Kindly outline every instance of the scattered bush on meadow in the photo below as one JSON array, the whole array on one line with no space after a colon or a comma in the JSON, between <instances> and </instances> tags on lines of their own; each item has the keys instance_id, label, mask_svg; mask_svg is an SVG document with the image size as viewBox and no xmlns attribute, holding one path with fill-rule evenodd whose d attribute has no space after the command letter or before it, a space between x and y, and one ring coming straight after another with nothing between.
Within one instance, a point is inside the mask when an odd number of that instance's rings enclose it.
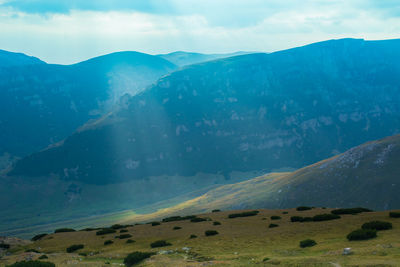
<instances>
[{"instance_id":1,"label":"scattered bush on meadow","mask_svg":"<svg viewBox=\"0 0 400 267\"><path fill-rule=\"evenodd\" d=\"M270 219L273 220L279 220L282 218L279 216L271 216Z\"/></svg>"},{"instance_id":2,"label":"scattered bush on meadow","mask_svg":"<svg viewBox=\"0 0 400 267\"><path fill-rule=\"evenodd\" d=\"M179 230L183 228L179 226L175 226L174 225L173 230Z\"/></svg>"},{"instance_id":3,"label":"scattered bush on meadow","mask_svg":"<svg viewBox=\"0 0 400 267\"><path fill-rule=\"evenodd\" d=\"M332 214L340 215L351 214L353 215L358 214L364 212L372 212L372 210L360 207L355 207L357 208L346 208L336 209L331 211Z\"/></svg>"},{"instance_id":4,"label":"scattered bush on meadow","mask_svg":"<svg viewBox=\"0 0 400 267\"><path fill-rule=\"evenodd\" d=\"M213 225L218 226L216 225L220 225L222 224L218 221L215 221L214 220Z\"/></svg>"},{"instance_id":5,"label":"scattered bush on meadow","mask_svg":"<svg viewBox=\"0 0 400 267\"><path fill-rule=\"evenodd\" d=\"M153 226L157 226L161 224L160 222L151 222L152 227Z\"/></svg>"},{"instance_id":6,"label":"scattered bush on meadow","mask_svg":"<svg viewBox=\"0 0 400 267\"><path fill-rule=\"evenodd\" d=\"M274 228L279 226L276 224L272 224L272 222L269 226L269 228Z\"/></svg>"},{"instance_id":7,"label":"scattered bush on meadow","mask_svg":"<svg viewBox=\"0 0 400 267\"><path fill-rule=\"evenodd\" d=\"M48 259L48 256L46 255L42 255L37 259Z\"/></svg>"},{"instance_id":8,"label":"scattered bush on meadow","mask_svg":"<svg viewBox=\"0 0 400 267\"><path fill-rule=\"evenodd\" d=\"M7 265L7 267L55 267L55 264L50 262L34 261L20 261L22 262L17 262L11 265Z\"/></svg>"},{"instance_id":9,"label":"scattered bush on meadow","mask_svg":"<svg viewBox=\"0 0 400 267\"><path fill-rule=\"evenodd\" d=\"M216 230L209 230L205 231L205 236L211 236L219 234Z\"/></svg>"},{"instance_id":10,"label":"scattered bush on meadow","mask_svg":"<svg viewBox=\"0 0 400 267\"><path fill-rule=\"evenodd\" d=\"M373 221L365 223L364 223L361 228L364 229L372 229L377 231L382 230L387 230L392 229L392 223L388 222L378 221Z\"/></svg>"},{"instance_id":11,"label":"scattered bush on meadow","mask_svg":"<svg viewBox=\"0 0 400 267\"><path fill-rule=\"evenodd\" d=\"M313 220L314 221L323 221L339 219L342 218L338 215L334 214L318 214L320 215L315 215L313 218L312 216Z\"/></svg>"},{"instance_id":12,"label":"scattered bush on meadow","mask_svg":"<svg viewBox=\"0 0 400 267\"><path fill-rule=\"evenodd\" d=\"M48 235L47 233L44 233L36 235L30 239L32 240L30 241L37 241Z\"/></svg>"},{"instance_id":13,"label":"scattered bush on meadow","mask_svg":"<svg viewBox=\"0 0 400 267\"><path fill-rule=\"evenodd\" d=\"M315 240L309 239L304 240L300 241L300 244L299 244L301 248L311 247L316 245L317 244Z\"/></svg>"},{"instance_id":14,"label":"scattered bush on meadow","mask_svg":"<svg viewBox=\"0 0 400 267\"><path fill-rule=\"evenodd\" d=\"M127 225L113 224L115 225L113 225L109 228L116 230L122 229L127 227Z\"/></svg>"},{"instance_id":15,"label":"scattered bush on meadow","mask_svg":"<svg viewBox=\"0 0 400 267\"><path fill-rule=\"evenodd\" d=\"M255 216L260 212L256 210L254 211L249 211L238 213L229 214L228 217L229 218L247 217L251 216Z\"/></svg>"},{"instance_id":16,"label":"scattered bush on meadow","mask_svg":"<svg viewBox=\"0 0 400 267\"><path fill-rule=\"evenodd\" d=\"M84 257L88 256L87 255L87 253L83 252L77 254Z\"/></svg>"},{"instance_id":17,"label":"scattered bush on meadow","mask_svg":"<svg viewBox=\"0 0 400 267\"><path fill-rule=\"evenodd\" d=\"M127 233L128 231L129 230L123 229L118 232L120 233Z\"/></svg>"},{"instance_id":18,"label":"scattered bush on meadow","mask_svg":"<svg viewBox=\"0 0 400 267\"><path fill-rule=\"evenodd\" d=\"M104 245L110 245L114 243L112 240L106 240L105 242L104 240Z\"/></svg>"},{"instance_id":19,"label":"scattered bush on meadow","mask_svg":"<svg viewBox=\"0 0 400 267\"><path fill-rule=\"evenodd\" d=\"M133 236L130 234L123 234L118 236L114 237L116 238L123 239L131 238Z\"/></svg>"},{"instance_id":20,"label":"scattered bush on meadow","mask_svg":"<svg viewBox=\"0 0 400 267\"><path fill-rule=\"evenodd\" d=\"M104 228L96 232L96 235L105 235L107 234L116 233L116 230L109 228Z\"/></svg>"},{"instance_id":21,"label":"scattered bush on meadow","mask_svg":"<svg viewBox=\"0 0 400 267\"><path fill-rule=\"evenodd\" d=\"M293 216L290 218L291 222L302 222L304 218L305 217L297 216Z\"/></svg>"},{"instance_id":22,"label":"scattered bush on meadow","mask_svg":"<svg viewBox=\"0 0 400 267\"><path fill-rule=\"evenodd\" d=\"M282 214L288 214L288 211L283 211Z\"/></svg>"},{"instance_id":23,"label":"scattered bush on meadow","mask_svg":"<svg viewBox=\"0 0 400 267\"><path fill-rule=\"evenodd\" d=\"M135 251L137 252L130 253L124 260L124 264L128 267L130 267L146 259L152 257L150 256L155 255L155 253L149 252L143 252Z\"/></svg>"},{"instance_id":24,"label":"scattered bush on meadow","mask_svg":"<svg viewBox=\"0 0 400 267\"><path fill-rule=\"evenodd\" d=\"M151 248L163 247L168 246L169 246L173 245L165 240L159 240L157 241L156 241L150 244Z\"/></svg>"},{"instance_id":25,"label":"scattered bush on meadow","mask_svg":"<svg viewBox=\"0 0 400 267\"><path fill-rule=\"evenodd\" d=\"M84 245L82 244L74 244L76 245L72 245L66 249L67 254L68 253L71 253L77 250L84 248Z\"/></svg>"},{"instance_id":26,"label":"scattered bush on meadow","mask_svg":"<svg viewBox=\"0 0 400 267\"><path fill-rule=\"evenodd\" d=\"M129 239L125 242L129 244L130 243L134 243L137 241L130 239Z\"/></svg>"},{"instance_id":27,"label":"scattered bush on meadow","mask_svg":"<svg viewBox=\"0 0 400 267\"><path fill-rule=\"evenodd\" d=\"M400 212L390 212L389 215L390 217L395 218L400 218Z\"/></svg>"},{"instance_id":28,"label":"scattered bush on meadow","mask_svg":"<svg viewBox=\"0 0 400 267\"><path fill-rule=\"evenodd\" d=\"M190 240L191 239L197 238L197 235L191 234L190 236Z\"/></svg>"},{"instance_id":29,"label":"scattered bush on meadow","mask_svg":"<svg viewBox=\"0 0 400 267\"><path fill-rule=\"evenodd\" d=\"M295 209L298 211L302 211L311 210L312 208L313 207L304 206L300 206Z\"/></svg>"},{"instance_id":30,"label":"scattered bush on meadow","mask_svg":"<svg viewBox=\"0 0 400 267\"><path fill-rule=\"evenodd\" d=\"M9 249L10 247L10 245L5 243L1 243L0 245L0 249Z\"/></svg>"},{"instance_id":31,"label":"scattered bush on meadow","mask_svg":"<svg viewBox=\"0 0 400 267\"><path fill-rule=\"evenodd\" d=\"M76 231L75 229L67 228L59 228L61 229L57 229L53 232L56 233L70 232L74 232Z\"/></svg>"},{"instance_id":32,"label":"scattered bush on meadow","mask_svg":"<svg viewBox=\"0 0 400 267\"><path fill-rule=\"evenodd\" d=\"M221 210L219 209L215 209L211 211L214 213L217 212L221 212Z\"/></svg>"},{"instance_id":33,"label":"scattered bush on meadow","mask_svg":"<svg viewBox=\"0 0 400 267\"><path fill-rule=\"evenodd\" d=\"M353 231L347 235L347 239L350 241L368 240L369 239L375 238L377 237L376 230L370 229L359 229L354 231Z\"/></svg>"},{"instance_id":34,"label":"scattered bush on meadow","mask_svg":"<svg viewBox=\"0 0 400 267\"><path fill-rule=\"evenodd\" d=\"M191 219L190 218L190 222L194 222L194 223L206 221L208 220L205 218L196 217Z\"/></svg>"},{"instance_id":35,"label":"scattered bush on meadow","mask_svg":"<svg viewBox=\"0 0 400 267\"><path fill-rule=\"evenodd\" d=\"M196 217L195 215L188 215L190 216L186 216L180 217L182 216L176 216L168 217L163 219L162 222L168 222L179 221L188 220L192 219Z\"/></svg>"},{"instance_id":36,"label":"scattered bush on meadow","mask_svg":"<svg viewBox=\"0 0 400 267\"><path fill-rule=\"evenodd\" d=\"M25 252L31 252L36 253L40 253L38 250L34 249L26 249Z\"/></svg>"}]
</instances>

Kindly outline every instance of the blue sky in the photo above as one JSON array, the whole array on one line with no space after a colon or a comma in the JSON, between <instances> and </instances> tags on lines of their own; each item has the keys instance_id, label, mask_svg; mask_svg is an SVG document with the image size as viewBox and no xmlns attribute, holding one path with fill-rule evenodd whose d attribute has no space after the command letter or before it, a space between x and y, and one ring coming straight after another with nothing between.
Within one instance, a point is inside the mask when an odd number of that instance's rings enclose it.
<instances>
[{"instance_id":1,"label":"blue sky","mask_svg":"<svg viewBox=\"0 0 400 267\"><path fill-rule=\"evenodd\" d=\"M323 40L348 37L371 39L400 38L400 1L396 0L211 0L34 0L0 0L0 49L22 52L39 57L47 62L69 64L102 54L124 50L132 50L155 54L180 50L211 53L218 53L238 51L274 51Z\"/></svg>"}]
</instances>

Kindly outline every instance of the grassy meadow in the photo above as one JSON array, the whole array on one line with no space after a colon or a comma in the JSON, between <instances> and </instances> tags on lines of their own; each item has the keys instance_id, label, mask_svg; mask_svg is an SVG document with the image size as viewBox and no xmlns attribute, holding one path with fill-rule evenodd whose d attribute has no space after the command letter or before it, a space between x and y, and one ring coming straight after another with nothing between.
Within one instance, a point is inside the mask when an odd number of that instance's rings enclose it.
<instances>
[{"instance_id":1,"label":"grassy meadow","mask_svg":"<svg viewBox=\"0 0 400 267\"><path fill-rule=\"evenodd\" d=\"M97 230L69 232L50 234L37 241L28 244L10 246L10 255L0 258L0 267L26 259L36 259L45 254L49 258L43 261L50 261L59 266L123 266L123 259L133 251L155 252L154 256L142 262L138 266L275 266L400 266L400 218L391 218L388 211L380 212L367 212L354 215L340 215L341 219L317 222L291 222L291 216L309 217L320 214L330 213L331 209L314 208L306 211L299 211L295 209L279 210L260 210L259 214L248 217L228 218L229 214L243 211L225 211L196 215L207 220L199 222L181 221L163 222L159 225L146 224L130 226L109 234L96 235ZM365 223L377 220L391 222L394 229L378 231L377 238L361 241L349 241L345 238L350 232L359 228ZM314 247L300 248L299 241L312 238L317 243ZM158 240L165 240L172 245L164 247L151 248L150 244ZM66 248L75 244L83 244L84 248L71 253L66 253ZM216 230L219 234L211 236L205 236L206 230ZM353 250L351 255L342 255L343 249L349 247ZM129 234L133 237L123 239L115 238L122 234ZM105 240L113 240L112 244L104 245ZM278 216L282 218L273 220L270 216ZM269 229L271 223L279 225ZM134 243L127 243L128 239L134 240ZM25 252L28 250L35 250L38 252ZM198 238L189 238L195 234ZM213 225L217 221L221 225Z\"/></svg>"}]
</instances>

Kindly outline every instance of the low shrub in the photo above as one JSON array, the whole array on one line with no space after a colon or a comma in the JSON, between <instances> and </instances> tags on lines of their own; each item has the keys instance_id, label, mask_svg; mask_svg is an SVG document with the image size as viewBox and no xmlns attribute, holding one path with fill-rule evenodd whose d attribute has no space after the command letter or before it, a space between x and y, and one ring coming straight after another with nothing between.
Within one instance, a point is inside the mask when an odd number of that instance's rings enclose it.
<instances>
[{"instance_id":1,"label":"low shrub","mask_svg":"<svg viewBox=\"0 0 400 267\"><path fill-rule=\"evenodd\" d=\"M272 222L269 226L269 228L274 228L279 226L276 224L272 224Z\"/></svg>"},{"instance_id":2,"label":"low shrub","mask_svg":"<svg viewBox=\"0 0 400 267\"><path fill-rule=\"evenodd\" d=\"M353 231L347 235L347 239L350 241L368 240L369 239L375 238L377 237L376 230L372 229L359 229L354 231Z\"/></svg>"},{"instance_id":3,"label":"low shrub","mask_svg":"<svg viewBox=\"0 0 400 267\"><path fill-rule=\"evenodd\" d=\"M270 258L266 257L263 259L263 262L266 262L270 260Z\"/></svg>"},{"instance_id":4,"label":"low shrub","mask_svg":"<svg viewBox=\"0 0 400 267\"><path fill-rule=\"evenodd\" d=\"M390 217L395 218L400 218L400 212L390 212L389 215Z\"/></svg>"},{"instance_id":5,"label":"low shrub","mask_svg":"<svg viewBox=\"0 0 400 267\"><path fill-rule=\"evenodd\" d=\"M190 234L190 239L198 238L197 237L197 235L192 234L191 236Z\"/></svg>"},{"instance_id":6,"label":"low shrub","mask_svg":"<svg viewBox=\"0 0 400 267\"><path fill-rule=\"evenodd\" d=\"M179 230L183 228L179 226L175 226L174 225L173 230Z\"/></svg>"},{"instance_id":7,"label":"low shrub","mask_svg":"<svg viewBox=\"0 0 400 267\"><path fill-rule=\"evenodd\" d=\"M75 229L67 228L59 228L61 229L57 229L53 232L56 233L70 232L74 232L76 231Z\"/></svg>"},{"instance_id":8,"label":"low shrub","mask_svg":"<svg viewBox=\"0 0 400 267\"><path fill-rule=\"evenodd\" d=\"M270 219L273 220L278 220L282 218L279 216L271 216Z\"/></svg>"},{"instance_id":9,"label":"low shrub","mask_svg":"<svg viewBox=\"0 0 400 267\"><path fill-rule=\"evenodd\" d=\"M32 240L30 241L37 241L48 235L47 233L44 233L36 235L30 239Z\"/></svg>"},{"instance_id":10,"label":"low shrub","mask_svg":"<svg viewBox=\"0 0 400 267\"><path fill-rule=\"evenodd\" d=\"M371 229L379 231L380 230L387 230L392 229L392 223L388 222L378 221L372 221L370 222L364 223L361 228L364 229Z\"/></svg>"},{"instance_id":11,"label":"low shrub","mask_svg":"<svg viewBox=\"0 0 400 267\"><path fill-rule=\"evenodd\" d=\"M96 235L105 235L107 234L116 233L116 230L109 228L104 228L96 232Z\"/></svg>"},{"instance_id":12,"label":"low shrub","mask_svg":"<svg viewBox=\"0 0 400 267\"><path fill-rule=\"evenodd\" d=\"M40 253L38 250L34 249L28 249L24 251L27 252L31 252L36 253Z\"/></svg>"},{"instance_id":13,"label":"low shrub","mask_svg":"<svg viewBox=\"0 0 400 267\"><path fill-rule=\"evenodd\" d=\"M109 228L116 230L122 229L128 227L125 225L115 224L113 225Z\"/></svg>"},{"instance_id":14,"label":"low shrub","mask_svg":"<svg viewBox=\"0 0 400 267\"><path fill-rule=\"evenodd\" d=\"M166 222L179 221L188 220L192 219L196 217L195 215L190 215L188 216L182 216L184 217L178 216L174 216L165 218L161 221Z\"/></svg>"},{"instance_id":15,"label":"low shrub","mask_svg":"<svg viewBox=\"0 0 400 267\"><path fill-rule=\"evenodd\" d=\"M163 247L173 245L165 240L159 240L157 241L156 241L150 244L151 248Z\"/></svg>"},{"instance_id":16,"label":"low shrub","mask_svg":"<svg viewBox=\"0 0 400 267\"><path fill-rule=\"evenodd\" d=\"M194 222L194 223L206 221L208 220L205 218L196 217L191 219L190 218L190 222Z\"/></svg>"},{"instance_id":17,"label":"low shrub","mask_svg":"<svg viewBox=\"0 0 400 267\"><path fill-rule=\"evenodd\" d=\"M129 230L123 229L118 232L120 233L127 233L128 231Z\"/></svg>"},{"instance_id":18,"label":"low shrub","mask_svg":"<svg viewBox=\"0 0 400 267\"><path fill-rule=\"evenodd\" d=\"M87 253L83 252L79 253L78 255L86 257L87 255Z\"/></svg>"},{"instance_id":19,"label":"low shrub","mask_svg":"<svg viewBox=\"0 0 400 267\"><path fill-rule=\"evenodd\" d=\"M114 237L116 238L123 239L131 238L133 236L130 234L123 234L118 236Z\"/></svg>"},{"instance_id":20,"label":"low shrub","mask_svg":"<svg viewBox=\"0 0 400 267\"><path fill-rule=\"evenodd\" d=\"M282 212L282 214L289 214L287 213L289 212L286 211Z\"/></svg>"},{"instance_id":21,"label":"low shrub","mask_svg":"<svg viewBox=\"0 0 400 267\"><path fill-rule=\"evenodd\" d=\"M295 209L298 211L302 211L311 210L312 208L313 207L304 206L300 206Z\"/></svg>"},{"instance_id":22,"label":"low shrub","mask_svg":"<svg viewBox=\"0 0 400 267\"><path fill-rule=\"evenodd\" d=\"M99 230L99 228L85 228L83 229L79 230L81 231L90 231Z\"/></svg>"},{"instance_id":23,"label":"low shrub","mask_svg":"<svg viewBox=\"0 0 400 267\"><path fill-rule=\"evenodd\" d=\"M5 243L1 243L0 245L0 249L9 249L10 247L10 245Z\"/></svg>"},{"instance_id":24,"label":"low shrub","mask_svg":"<svg viewBox=\"0 0 400 267\"><path fill-rule=\"evenodd\" d=\"M209 230L205 231L205 236L211 236L219 234L216 230Z\"/></svg>"},{"instance_id":25,"label":"low shrub","mask_svg":"<svg viewBox=\"0 0 400 267\"><path fill-rule=\"evenodd\" d=\"M340 215L349 214L358 214L364 212L372 212L372 210L360 207L355 207L357 208L346 208L336 209L331 211L332 214Z\"/></svg>"},{"instance_id":26,"label":"low shrub","mask_svg":"<svg viewBox=\"0 0 400 267\"><path fill-rule=\"evenodd\" d=\"M160 222L151 222L152 227L153 226L157 226L161 224Z\"/></svg>"},{"instance_id":27,"label":"low shrub","mask_svg":"<svg viewBox=\"0 0 400 267\"><path fill-rule=\"evenodd\" d=\"M50 262L34 261L22 261L9 265L6 266L8 267L53 267L57 266L55 264Z\"/></svg>"},{"instance_id":28,"label":"low shrub","mask_svg":"<svg viewBox=\"0 0 400 267\"><path fill-rule=\"evenodd\" d=\"M217 212L221 212L221 210L219 209L215 209L211 211L214 213Z\"/></svg>"},{"instance_id":29,"label":"low shrub","mask_svg":"<svg viewBox=\"0 0 400 267\"><path fill-rule=\"evenodd\" d=\"M42 255L37 259L48 259L48 256L46 255Z\"/></svg>"},{"instance_id":30,"label":"low shrub","mask_svg":"<svg viewBox=\"0 0 400 267\"><path fill-rule=\"evenodd\" d=\"M135 251L137 252L130 253L124 260L124 264L128 267L130 267L146 259L152 257L150 256L155 255L155 253L147 252L143 252Z\"/></svg>"},{"instance_id":31,"label":"low shrub","mask_svg":"<svg viewBox=\"0 0 400 267\"><path fill-rule=\"evenodd\" d=\"M112 240L106 240L104 243L104 245L110 245L114 243Z\"/></svg>"},{"instance_id":32,"label":"low shrub","mask_svg":"<svg viewBox=\"0 0 400 267\"><path fill-rule=\"evenodd\" d=\"M218 221L214 221L213 224L214 225L220 225L222 224Z\"/></svg>"},{"instance_id":33,"label":"low shrub","mask_svg":"<svg viewBox=\"0 0 400 267\"><path fill-rule=\"evenodd\" d=\"M68 253L71 253L77 250L84 248L84 245L82 244L74 244L76 245L72 245L66 249L67 254Z\"/></svg>"},{"instance_id":34,"label":"low shrub","mask_svg":"<svg viewBox=\"0 0 400 267\"><path fill-rule=\"evenodd\" d=\"M300 244L299 244L301 248L310 247L315 246L317 244L315 240L309 239L304 240L300 241Z\"/></svg>"},{"instance_id":35,"label":"low shrub","mask_svg":"<svg viewBox=\"0 0 400 267\"><path fill-rule=\"evenodd\" d=\"M238 213L229 214L228 217L229 218L245 217L254 216L255 216L260 212L256 210L254 211L250 211Z\"/></svg>"},{"instance_id":36,"label":"low shrub","mask_svg":"<svg viewBox=\"0 0 400 267\"><path fill-rule=\"evenodd\" d=\"M293 216L290 218L291 222L302 222L303 221L303 217L299 216Z\"/></svg>"},{"instance_id":37,"label":"low shrub","mask_svg":"<svg viewBox=\"0 0 400 267\"><path fill-rule=\"evenodd\" d=\"M338 219L342 218L338 215L334 214L330 214L326 213L328 214L322 214L316 215L313 217L313 221L324 221Z\"/></svg>"},{"instance_id":38,"label":"low shrub","mask_svg":"<svg viewBox=\"0 0 400 267\"><path fill-rule=\"evenodd\" d=\"M130 239L129 239L125 242L129 244L130 243L134 243L137 241Z\"/></svg>"}]
</instances>

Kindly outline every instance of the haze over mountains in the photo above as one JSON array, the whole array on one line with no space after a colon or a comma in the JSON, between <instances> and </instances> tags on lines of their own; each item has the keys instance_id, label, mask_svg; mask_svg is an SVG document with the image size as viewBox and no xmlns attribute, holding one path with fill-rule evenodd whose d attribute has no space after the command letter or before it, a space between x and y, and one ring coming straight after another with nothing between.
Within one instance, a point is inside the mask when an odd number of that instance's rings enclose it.
<instances>
[{"instance_id":1,"label":"haze over mountains","mask_svg":"<svg viewBox=\"0 0 400 267\"><path fill-rule=\"evenodd\" d=\"M3 190L0 203L2 214L19 226L26 224L23 214L28 214L34 210L40 210L40 215L31 219L35 224L127 209L154 211L154 208L145 208L161 201L168 207L197 197L222 184L233 183L274 171L292 171L336 155L365 142L399 134L400 128L400 40L368 41L353 39L344 39L322 42L269 54L259 53L236 56L209 61L211 57L188 54L175 54L152 56L135 53L119 53L97 58L73 66L43 65L0 69L5 79L0 88L0 92L13 101L7 112L20 103L21 117L2 119L0 127L11 128L3 144L20 144L22 156L30 152L38 151L17 161L1 181ZM361 147L329 160L332 164L317 172L313 166L291 173L279 174L276 179L252 180L231 187L241 187L259 180L264 185L244 199L238 198L239 203L224 202L223 208L260 205L270 208L295 206L300 204L319 205L332 205L323 196L327 196L342 205L357 204L382 209L398 207L399 201L389 202L386 197L387 186L397 180L396 167L377 164L364 158L364 154L352 161L358 168L341 172L344 165L337 165L338 159L362 152ZM45 131L12 137L13 132L21 133L27 126ZM372 150L374 159L387 148L385 140ZM222 188L211 192L232 198L231 192ZM33 87L40 92L39 97L25 98ZM367 192L373 192L376 203L367 202ZM400 192L394 185L389 195L394 196ZM192 65L183 65L198 62L199 58L209 58L204 62ZM40 152L45 146L60 140L64 140ZM396 162L390 151L390 160L383 162ZM11 209L20 211L20 215L12 214ZM381 183L385 189L378 190L377 183ZM376 174L371 175L370 168L376 169ZM13 139L24 140L26 145ZM354 189L361 183L360 191ZM101 115L99 119L86 122ZM10 206L11 199L17 199ZM33 196L41 197L32 201Z\"/></svg>"}]
</instances>

